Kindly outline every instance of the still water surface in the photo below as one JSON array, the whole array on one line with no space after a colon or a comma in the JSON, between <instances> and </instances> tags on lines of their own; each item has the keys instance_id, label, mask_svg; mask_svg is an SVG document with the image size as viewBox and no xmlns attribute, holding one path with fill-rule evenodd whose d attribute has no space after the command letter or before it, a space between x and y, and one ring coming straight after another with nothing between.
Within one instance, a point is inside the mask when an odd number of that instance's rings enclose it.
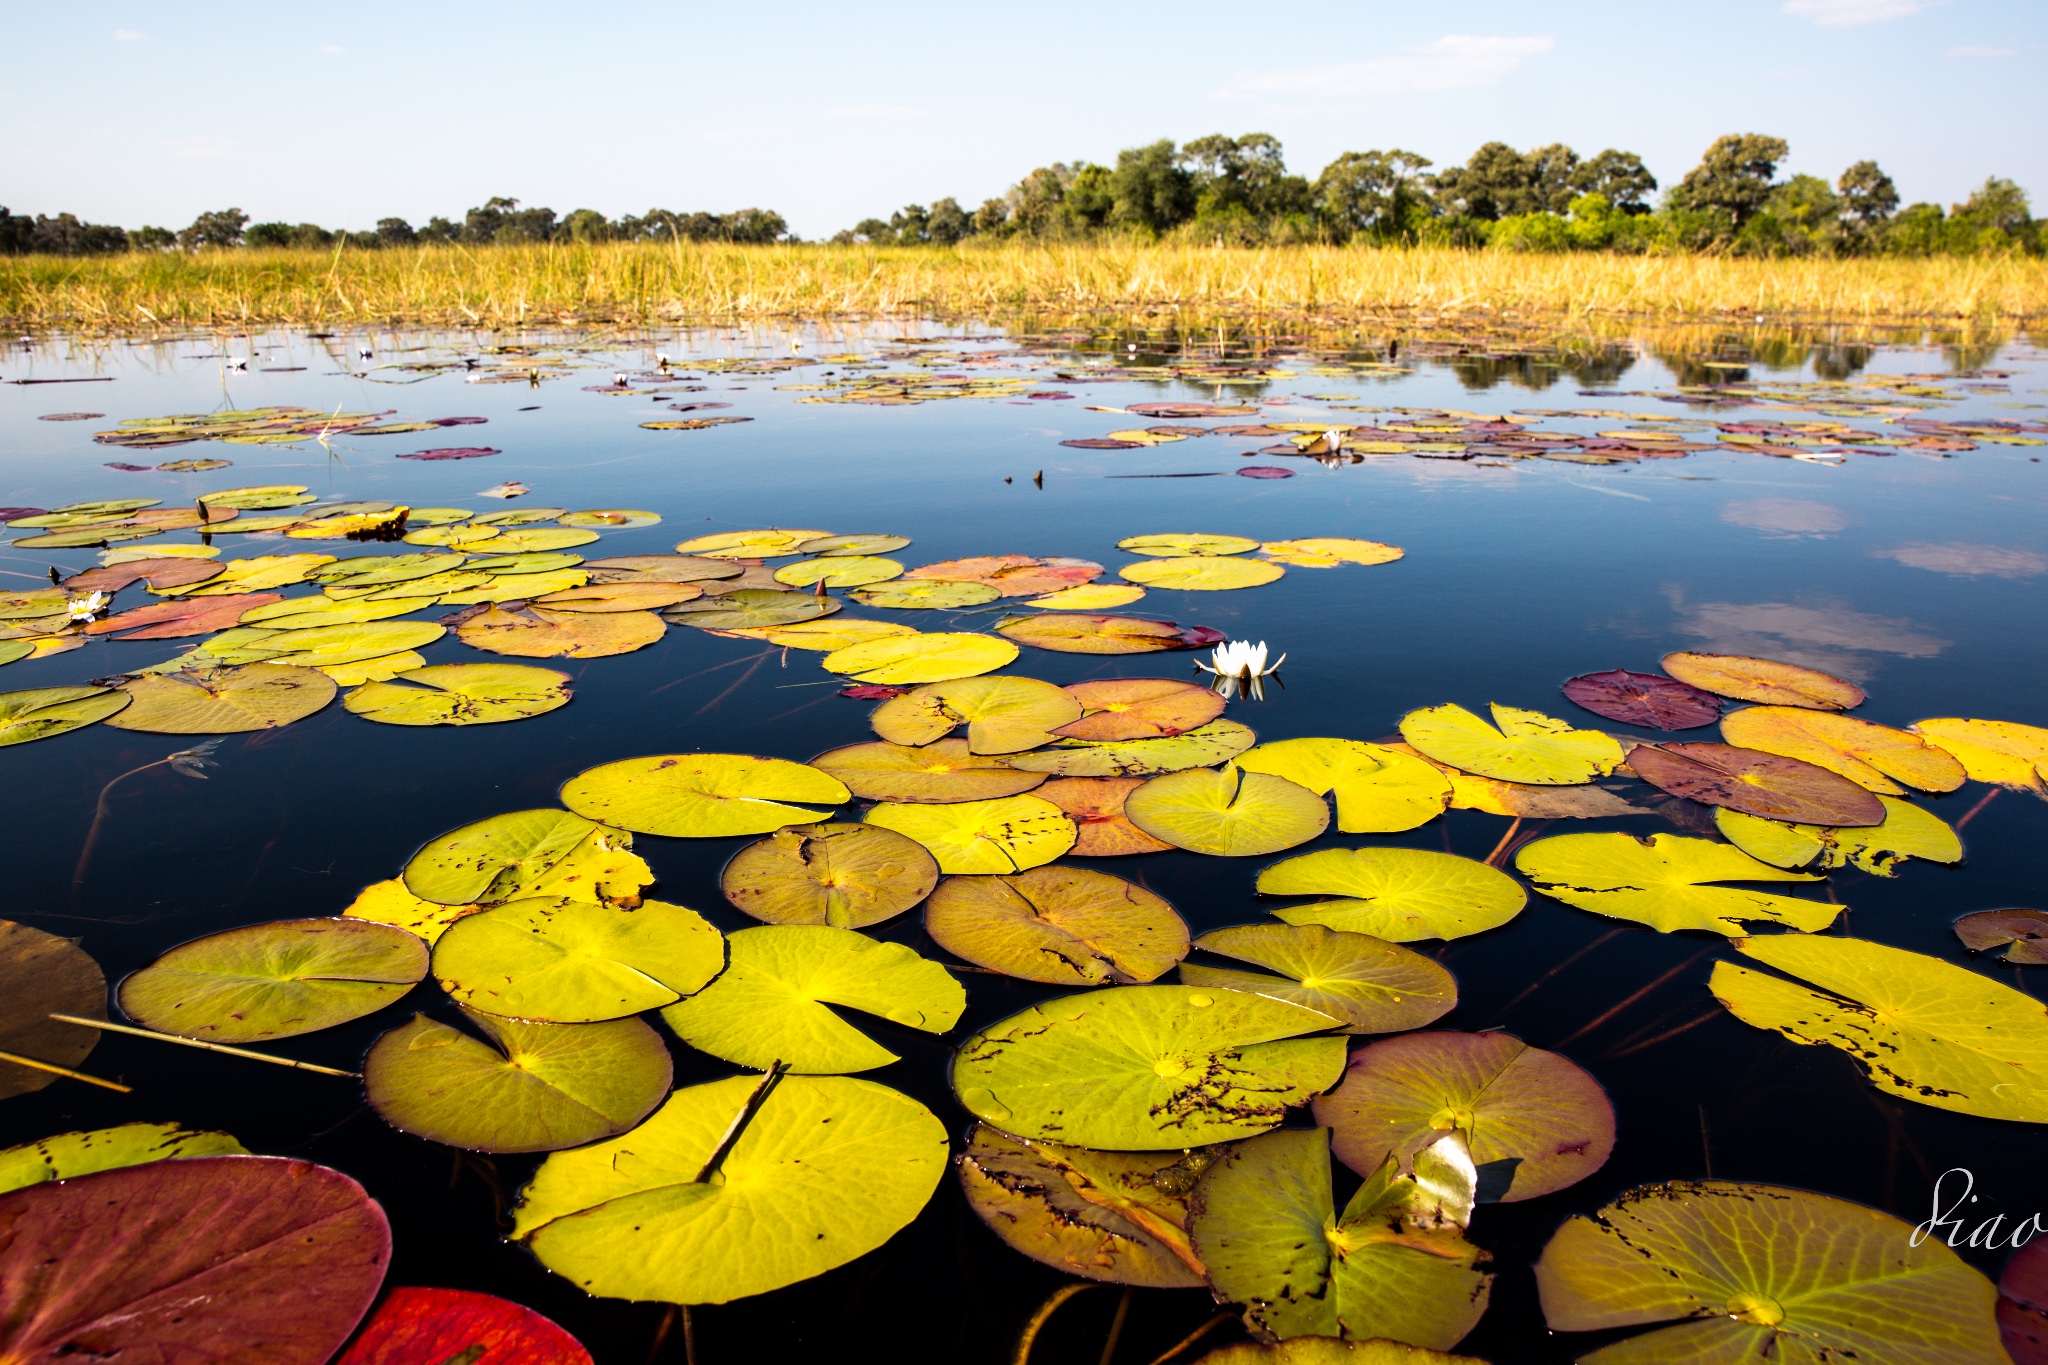
<instances>
[{"instance_id":1,"label":"still water surface","mask_svg":"<svg viewBox=\"0 0 2048 1365\"><path fill-rule=\"evenodd\" d=\"M1231 710L1266 739L1327 735L1380 740L1415 706L1498 701L1600 725L1557 693L1565 677L1613 667L1650 671L1674 648L1762 654L1837 671L1871 694L1859 715L1891 725L1950 714L2048 724L2048 470L2026 444L1812 462L1728 450L1625 465L1379 456L1339 467L1248 453L1265 441L1214 437L1109 453L1058 445L1153 420L1085 410L1167 399L1262 402L1261 421L1384 420L1317 401L1482 413L1588 407L1722 422L1812 415L1660 402L1674 375L1647 351L1586 375L1512 367L1513 383L1425 359L1408 372L1337 378L1282 350L1266 361L1291 373L1252 386L1126 379L1080 384L1089 356L1048 348L1014 372L1067 400L965 399L902 407L803 402L832 361L773 375L677 370L743 423L680 433L642 430L657 402L584 390L673 357L891 354L912 334L962 354L1010 345L931 329L852 334L703 332L546 353L576 368L532 386L369 368L401 360L472 356L507 337L260 338L17 350L0 359L0 379L111 375L112 383L0 385L0 503L35 507L290 481L327 498L500 509L477 490L518 479L548 506L651 508L662 525L607 534L588 554L658 553L705 531L776 525L909 535L906 564L1005 552L1129 563L1114 542L1144 532L1363 537L1404 546L1407 558L1378 568L1294 569L1275 585L1229 593L1151 592L1138 609L1285 650L1285 689ZM576 700L550 715L493 728L417 729L366 724L337 706L273 734L228 738L205 782L158 768L122 784L83 883L73 873L101 785L188 742L98 727L0 752L8 918L78 937L113 981L192 936L261 920L335 914L437 832L503 811L549 805L565 777L616 757L695 749L797 758L867 738L867 703L839 698L811 655L679 628L636 654L570 663ZM1608 1166L1583 1184L1529 1203L1481 1208L1470 1236L1496 1256L1493 1308L1461 1350L1499 1362L1567 1360L1591 1343L1546 1334L1527 1267L1558 1222L1639 1183L1709 1175L1803 1186L1925 1219L1934 1178L1951 1166L1975 1172L1982 1214L2048 1212L2040 1130L1945 1113L1877 1094L1839 1052L1797 1046L1718 1012L1704 985L1726 943L1700 934L1662 935L1537 898L1505 929L1429 948L1456 974L1462 1002L1436 1028L1503 1028L1588 1066L1614 1098L1620 1139ZM109 1036L87 1066L136 1087L123 1097L64 1082L0 1108L0 1144L147 1118L230 1131L254 1151L307 1157L357 1176L392 1216L395 1283L483 1288L549 1313L609 1362L683 1359L679 1334L650 1355L664 1310L587 1298L503 1239L505 1209L540 1158L462 1156L387 1129L350 1083ZM918 1221L878 1252L799 1287L695 1313L698 1360L790 1361L851 1347L905 1361L1003 1361L1024 1318L1063 1277L1006 1249L972 1215L949 1177ZM1836 873L1842 931L1966 963L1949 923L1968 910L2043 904L2048 805L2007 792L1969 821L1961 865L1908 864L1895 880ZM441 433L282 447L199 444L137 457L90 440L121 418L277 404L489 419ZM1094 865L1151 886L1200 931L1261 919L1255 868L1176 852ZM718 896L717 870L741 842L639 838L659 895L735 930L749 923ZM2048 412L2048 365L2015 346L1931 415L2032 421ZM967 1120L944 1085L950 1041L860 1017L903 1061L867 1076L917 1096L959 1134ZM6 690L75 683L167 657L186 642L104 643L4 669ZM1139 1293L1115 1359L1145 1363L1216 1311L1199 1290ZM1187 675L1188 655L1100 659L1030 650L1009 670L1065 684L1085 677ZM429 985L384 1013L275 1049L351 1069L374 1037L440 998ZM1099 1291L1063 1309L1040 1344L1040 1360L1095 1359L1117 1298ZM1504 816L1458 811L1390 842L1485 857L1507 828ZM1055 990L970 974L959 1038ZM0 550L6 584L91 565L93 550ZM1939 349L1874 351L1863 373L1946 373L1958 363ZM234 468L201 474L119 472L105 460L228 457ZM227 554L385 550L230 537ZM485 459L423 464L394 455L454 443L500 448ZM872 612L928 629L985 629L995 616ZM673 1041L678 1085L732 1073ZM943 959L912 913L872 931ZM1974 783L1927 804L1953 824L1989 790ZM1185 358L1151 341L1133 356L1121 337L1092 353L1149 364ZM431 664L480 659L454 635L423 650ZM2038 993L2048 979L1976 960L1976 969ZM1617 420L1552 418L1543 430L1593 432ZM1645 816L1568 828L1669 830ZM1290 467L1289 479L1236 478L1248 463ZM104 412L106 421L39 422L63 409ZM1799 380L1811 370L1757 368L1751 380ZM1295 852L1370 841L1333 832Z\"/></svg>"}]
</instances>

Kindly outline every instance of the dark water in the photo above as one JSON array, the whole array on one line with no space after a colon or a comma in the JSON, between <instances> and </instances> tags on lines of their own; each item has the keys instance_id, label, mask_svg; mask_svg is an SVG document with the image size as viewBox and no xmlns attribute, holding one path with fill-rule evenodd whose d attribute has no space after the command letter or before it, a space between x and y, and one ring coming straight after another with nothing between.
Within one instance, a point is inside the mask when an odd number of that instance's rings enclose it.
<instances>
[{"instance_id":1,"label":"dark water","mask_svg":"<svg viewBox=\"0 0 2048 1365\"><path fill-rule=\"evenodd\" d=\"M1232 711L1265 737L1384 738L1414 706L1496 700L1597 724L1556 692L1563 678L1693 648L1791 657L1856 678L1871 695L1858 714L1891 725L1946 714L2048 723L2048 476L2037 447L1992 445L1951 457L1853 455L1837 467L1726 451L1608 468L1528 460L1497 466L1396 455L1336 469L1285 459L1297 477L1263 482L1230 476L1254 442L1212 438L1113 454L1058 446L1142 421L1081 409L1174 397L1214 402L1214 385L1031 382L1079 394L1071 401L960 400L907 407L802 404L777 384L818 382L818 369L700 381L751 423L693 432L640 431L654 402L581 391L668 354L789 354L786 335L701 333L583 357L590 367L542 384L469 385L453 374L399 387L352 379L356 339L259 338L252 373L223 375L212 340L85 351L56 346L0 357L0 378L107 373L113 383L0 387L0 503L29 506L295 481L324 496L491 508L477 489L518 478L549 506L653 508L662 526L609 534L587 553L654 553L703 531L771 525L907 534L906 563L1007 551L1121 562L1119 537L1165 531L1370 537L1406 547L1396 565L1291 571L1277 585L1226 594L1152 592L1137 609L1267 642L1289 654L1284 692ZM114 981L177 942L264 919L335 914L437 832L502 811L551 804L559 782L590 765L635 754L694 749L804 757L867 737L867 704L837 697L811 655L678 629L637 654L571 663L577 699L556 713L502 727L426 730L365 724L337 707L274 734L227 739L210 781L153 769L115 788L107 828L79 887L73 871L103 783L190 741L98 727L0 752L8 918L78 937ZM1797 1046L1717 1012L1704 984L1726 943L1701 934L1663 935L1537 899L1507 928L1441 948L1462 1000L1439 1028L1502 1027L1589 1067L1614 1097L1620 1138L1607 1168L1578 1186L1530 1203L1482 1208L1470 1229L1500 1271L1489 1313L1462 1350L1497 1362L1566 1360L1590 1343L1546 1334L1527 1267L1558 1222L1641 1182L1709 1175L1810 1187L1921 1220L1943 1169L1975 1172L1979 1215L2048 1212L2040 1130L1946 1113L1875 1093L1841 1053ZM360 1178L391 1214L397 1247L391 1282L488 1289L549 1313L608 1363L683 1359L680 1332L653 1351L663 1308L589 1299L502 1239L504 1210L540 1158L460 1156L385 1128L351 1083L109 1036L86 1067L136 1087L124 1097L65 1082L0 1106L0 1144L141 1119L229 1130L255 1151L309 1157ZM914 1361L1005 1361L1021 1322L1063 1277L1004 1248L946 1180L920 1219L878 1252L802 1286L694 1313L700 1361L779 1361L836 1349ZM2007 792L1969 821L1961 865L1908 864L1894 881L1837 872L1841 931L1967 963L1948 925L1964 911L2042 903L2048 805ZM490 419L444 432L290 447L193 445L135 460L223 456L234 469L194 475L112 472L89 435L121 418L281 403ZM1235 395L1358 393L1360 403L1482 411L1583 406L1702 416L1647 397L1576 397L1581 381L1643 391L1672 382L1658 359L1624 354L1596 375L1502 366L1520 385L1430 362L1396 379L1282 378ZM1260 919L1256 867L1174 853L1098 865L1166 895L1196 931ZM640 837L661 897L744 928L716 891L716 871L741 842ZM950 1042L859 1016L904 1061L868 1076L917 1096L958 1132L967 1122L943 1083ZM1147 1362L1217 1311L1200 1291L1138 1293L1115 1359ZM178 644L103 643L4 669L0 689L68 684L169 656ZM1988 362L2015 375L1937 409L1942 417L2039 418L2048 375L2037 353L2016 347ZM274 1049L343 1068L415 1008L447 1012L430 985L382 1014ZM1097 1290L1062 1310L1040 1343L1038 1360L1096 1359L1118 1295ZM1012 670L1049 680L1187 673L1186 655L1105 660L1027 650ZM1505 831L1505 818L1459 811L1390 841L1484 857ZM974 974L959 1037L1052 991ZM93 563L93 551L0 551L9 584ZM1865 356L1869 372L1944 372L1957 361L1937 348ZM403 451L456 443L500 446L501 456L444 465L394 460ZM732 1072L674 1042L679 1085ZM1975 783L1927 804L1953 824L1989 790ZM941 957L911 914L875 931ZM2039 993L2044 979L1978 960L1974 969ZM451 636L423 651L432 663L479 658ZM868 347L871 339L807 336L809 354ZM40 413L104 411L109 421L41 423ZM227 555L280 552L262 537L230 540ZM1711 419L1808 417L1728 407ZM1326 407L1306 401L1265 420L1307 419ZM1212 472L1222 477L1118 480L1107 475ZM442 338L456 355L503 338ZM939 613L899 613L921 629L946 628ZM1568 828L1669 828L1638 818ZM381 338L380 360L426 342ZM2004 1254L1965 1253L1993 1276Z\"/></svg>"}]
</instances>

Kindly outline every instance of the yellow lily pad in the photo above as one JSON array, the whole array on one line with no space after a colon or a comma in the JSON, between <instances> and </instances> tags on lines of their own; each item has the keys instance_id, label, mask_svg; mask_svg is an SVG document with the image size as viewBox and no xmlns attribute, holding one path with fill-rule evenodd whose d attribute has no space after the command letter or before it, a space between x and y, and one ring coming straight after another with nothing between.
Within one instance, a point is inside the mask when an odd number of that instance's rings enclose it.
<instances>
[{"instance_id":1,"label":"yellow lily pad","mask_svg":"<svg viewBox=\"0 0 2048 1365\"><path fill-rule=\"evenodd\" d=\"M1346 739L1304 738L1259 744L1236 759L1243 770L1283 777L1319 795L1336 794L1337 828L1344 833L1395 833L1418 827L1442 813L1452 799L1452 782L1430 763L1398 749Z\"/></svg>"},{"instance_id":2,"label":"yellow lily pad","mask_svg":"<svg viewBox=\"0 0 2048 1365\"><path fill-rule=\"evenodd\" d=\"M1478 776L1533 785L1574 785L1611 773L1625 757L1619 743L1604 732L1575 730L1565 722L1536 712L1492 703L1493 726L1454 703L1415 710L1403 717L1399 729L1407 743L1425 756Z\"/></svg>"},{"instance_id":3,"label":"yellow lily pad","mask_svg":"<svg viewBox=\"0 0 2048 1365\"><path fill-rule=\"evenodd\" d=\"M1065 866L1042 866L1014 875L948 877L930 897L924 915L925 930L940 947L971 963L1023 979L1077 987L1151 982L1172 968L1189 950L1188 928L1166 900L1143 887L1103 873Z\"/></svg>"},{"instance_id":4,"label":"yellow lily pad","mask_svg":"<svg viewBox=\"0 0 2048 1365\"><path fill-rule=\"evenodd\" d=\"M1382 847L1327 849L1284 860L1260 871L1255 888L1265 895L1319 895L1339 898L1278 909L1273 914L1287 924L1321 924L1336 930L1366 934L1392 942L1458 938L1494 929L1514 918L1526 904L1526 894L1512 877L1476 860L1428 850Z\"/></svg>"},{"instance_id":5,"label":"yellow lily pad","mask_svg":"<svg viewBox=\"0 0 2048 1365\"><path fill-rule=\"evenodd\" d=\"M594 767L568 780L560 791L563 805L587 818L633 831L675 837L709 838L768 833L787 825L810 824L828 818L829 813L786 803L807 802L836 806L852 799L843 783L816 768L780 759L730 754L674 754L627 759Z\"/></svg>"},{"instance_id":6,"label":"yellow lily pad","mask_svg":"<svg viewBox=\"0 0 2048 1365\"><path fill-rule=\"evenodd\" d=\"M1286 572L1280 564L1265 560L1207 556L1188 556L1152 560L1121 568L1117 573L1125 580L1151 588L1197 591L1234 590L1259 586L1279 579Z\"/></svg>"},{"instance_id":7,"label":"yellow lily pad","mask_svg":"<svg viewBox=\"0 0 2048 1365\"><path fill-rule=\"evenodd\" d=\"M1282 777L1243 770L1231 762L1217 769L1196 768L1155 777L1126 798L1125 816L1143 833L1193 852L1226 857L1257 856L1292 847L1321 835L1331 815L1322 797Z\"/></svg>"},{"instance_id":8,"label":"yellow lily pad","mask_svg":"<svg viewBox=\"0 0 2048 1365\"><path fill-rule=\"evenodd\" d=\"M347 711L381 723L403 725L472 725L518 720L545 713L568 703L571 694L569 675L551 670L520 665L466 664L418 668L389 681L365 683L343 698Z\"/></svg>"},{"instance_id":9,"label":"yellow lily pad","mask_svg":"<svg viewBox=\"0 0 2048 1365\"><path fill-rule=\"evenodd\" d=\"M969 633L940 632L876 639L831 652L821 662L826 671L849 675L859 681L903 685L947 681L987 674L1014 661L1020 652L1015 644L1000 637Z\"/></svg>"},{"instance_id":10,"label":"yellow lily pad","mask_svg":"<svg viewBox=\"0 0 2048 1365\"><path fill-rule=\"evenodd\" d=\"M1072 820L1055 805L1032 796L1020 795L1005 798L938 805L880 803L865 813L865 822L899 832L929 849L942 871L949 874L1015 873L1052 862L1073 846L1077 834Z\"/></svg>"},{"instance_id":11,"label":"yellow lily pad","mask_svg":"<svg viewBox=\"0 0 2048 1365\"><path fill-rule=\"evenodd\" d=\"M754 918L776 924L826 925L857 930L893 917L924 900L939 879L938 864L919 843L878 825L830 822L782 829L736 852L721 874L721 889L729 903Z\"/></svg>"}]
</instances>

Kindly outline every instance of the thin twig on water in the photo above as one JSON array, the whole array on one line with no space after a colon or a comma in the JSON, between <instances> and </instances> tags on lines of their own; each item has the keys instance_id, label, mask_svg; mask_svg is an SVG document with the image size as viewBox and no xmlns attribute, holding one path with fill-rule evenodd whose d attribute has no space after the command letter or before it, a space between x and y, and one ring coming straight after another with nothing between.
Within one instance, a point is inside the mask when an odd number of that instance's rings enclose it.
<instances>
[{"instance_id":1,"label":"thin twig on water","mask_svg":"<svg viewBox=\"0 0 2048 1365\"><path fill-rule=\"evenodd\" d=\"M1571 954L1528 985L1495 1014L1496 1021L1503 1019L1512 1009L1558 974L1588 954L1625 932L1618 928L1609 931Z\"/></svg>"},{"instance_id":2,"label":"thin twig on water","mask_svg":"<svg viewBox=\"0 0 2048 1365\"><path fill-rule=\"evenodd\" d=\"M1954 828L1960 830L1965 826L1995 798L1999 795L2003 788L1995 787L1971 807L1956 823Z\"/></svg>"},{"instance_id":3,"label":"thin twig on water","mask_svg":"<svg viewBox=\"0 0 2048 1365\"><path fill-rule=\"evenodd\" d=\"M184 1046L342 1078L361 1079L361 1073L343 1070L236 1047L182 1037L150 1030L60 1013L50 1013L47 1017L66 1023Z\"/></svg>"},{"instance_id":4,"label":"thin twig on water","mask_svg":"<svg viewBox=\"0 0 2048 1365\"><path fill-rule=\"evenodd\" d=\"M1596 1029L1643 998L1649 995L1685 970L1710 954L1714 950L1705 949L1665 972L1590 1021L1553 1046L1561 1047Z\"/></svg>"},{"instance_id":5,"label":"thin twig on water","mask_svg":"<svg viewBox=\"0 0 2048 1365\"><path fill-rule=\"evenodd\" d=\"M96 1077L51 1063L9 1052L0 1051L0 1061L76 1080L121 1093L132 1093L132 1087Z\"/></svg>"},{"instance_id":6,"label":"thin twig on water","mask_svg":"<svg viewBox=\"0 0 2048 1365\"><path fill-rule=\"evenodd\" d=\"M704 1184L712 1178L776 1086L789 1070L789 1065L777 1059L764 1075L734 1118L692 1183Z\"/></svg>"},{"instance_id":7,"label":"thin twig on water","mask_svg":"<svg viewBox=\"0 0 2048 1365\"><path fill-rule=\"evenodd\" d=\"M1522 823L1522 817L1518 815L1514 819L1495 847L1483 861L1489 866L1498 866L1497 860L1512 840Z\"/></svg>"},{"instance_id":8,"label":"thin twig on water","mask_svg":"<svg viewBox=\"0 0 2048 1365\"><path fill-rule=\"evenodd\" d=\"M1723 1015L1724 1011L1717 1006L1683 1024L1657 1034L1646 1040L1607 1054L1605 1060L1616 1060L1664 1042Z\"/></svg>"}]
</instances>

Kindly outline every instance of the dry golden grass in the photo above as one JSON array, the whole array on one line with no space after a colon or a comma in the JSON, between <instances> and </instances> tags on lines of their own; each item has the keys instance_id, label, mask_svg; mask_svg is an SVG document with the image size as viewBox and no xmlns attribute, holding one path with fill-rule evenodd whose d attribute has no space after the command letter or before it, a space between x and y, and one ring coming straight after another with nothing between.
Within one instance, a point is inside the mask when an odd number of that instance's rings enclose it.
<instances>
[{"instance_id":1,"label":"dry golden grass","mask_svg":"<svg viewBox=\"0 0 2048 1365\"><path fill-rule=\"evenodd\" d=\"M1698 256L1529 255L1467 250L1310 247L1243 249L1117 244L922 248L612 244L325 252L262 250L92 258L0 257L0 317L18 325L101 332L260 325L615 323L901 317L1000 317L1018 313L1406 321L1461 317L1529 325L1583 326L1606 320L1768 319L2005 327L2048 314L2048 262L2021 257L1767 261Z\"/></svg>"}]
</instances>

